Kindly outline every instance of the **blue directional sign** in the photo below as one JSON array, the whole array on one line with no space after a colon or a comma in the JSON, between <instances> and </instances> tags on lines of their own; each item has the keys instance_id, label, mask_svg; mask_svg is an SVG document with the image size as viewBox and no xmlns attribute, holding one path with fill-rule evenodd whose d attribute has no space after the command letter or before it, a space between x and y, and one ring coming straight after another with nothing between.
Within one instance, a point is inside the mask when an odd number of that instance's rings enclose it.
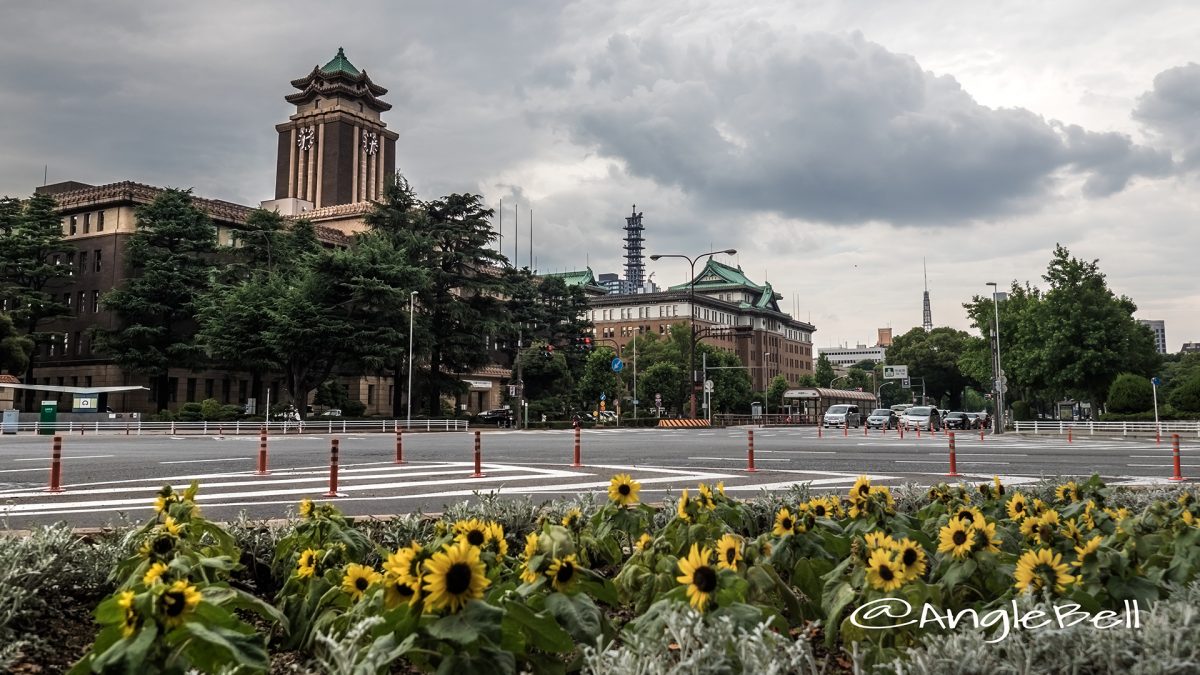
<instances>
[{"instance_id":1,"label":"blue directional sign","mask_svg":"<svg viewBox=\"0 0 1200 675\"><path fill-rule=\"evenodd\" d=\"M611 367L614 372L619 372L623 371L624 363L620 357L614 357L611 362Z\"/></svg>"},{"instance_id":2,"label":"blue directional sign","mask_svg":"<svg viewBox=\"0 0 1200 675\"><path fill-rule=\"evenodd\" d=\"M602 392L600 396L600 401L605 401L606 399L606 394Z\"/></svg>"},{"instance_id":3,"label":"blue directional sign","mask_svg":"<svg viewBox=\"0 0 1200 675\"><path fill-rule=\"evenodd\" d=\"M1152 385L1156 387L1161 386L1161 382L1160 378L1156 377L1152 377L1151 380Z\"/></svg>"}]
</instances>

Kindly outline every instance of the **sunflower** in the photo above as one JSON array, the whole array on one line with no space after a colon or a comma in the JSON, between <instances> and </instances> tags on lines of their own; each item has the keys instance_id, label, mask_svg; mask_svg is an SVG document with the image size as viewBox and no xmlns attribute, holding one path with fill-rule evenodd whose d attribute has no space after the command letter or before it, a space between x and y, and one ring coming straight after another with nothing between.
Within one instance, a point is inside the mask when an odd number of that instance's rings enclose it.
<instances>
[{"instance_id":1,"label":"sunflower","mask_svg":"<svg viewBox=\"0 0 1200 675\"><path fill-rule=\"evenodd\" d=\"M304 497L299 503L298 512L301 518L310 519L312 516L314 506L312 500Z\"/></svg>"},{"instance_id":2,"label":"sunflower","mask_svg":"<svg viewBox=\"0 0 1200 675\"><path fill-rule=\"evenodd\" d=\"M1183 507L1188 507L1195 501L1195 497L1190 491L1181 493L1177 499L1178 504Z\"/></svg>"},{"instance_id":3,"label":"sunflower","mask_svg":"<svg viewBox=\"0 0 1200 675\"><path fill-rule=\"evenodd\" d=\"M503 526L497 522L493 521L489 521L486 525L487 543L494 545L495 552L502 556L507 555L508 549L508 544L504 532Z\"/></svg>"},{"instance_id":4,"label":"sunflower","mask_svg":"<svg viewBox=\"0 0 1200 675\"><path fill-rule=\"evenodd\" d=\"M996 524L986 522L981 525L976 525L974 529L976 537L976 545L975 550L981 552L996 553L1000 550L998 546L1002 541L996 537Z\"/></svg>"},{"instance_id":5,"label":"sunflower","mask_svg":"<svg viewBox=\"0 0 1200 675\"><path fill-rule=\"evenodd\" d=\"M419 582L421 573L419 556L423 551L422 546L413 540L408 547L404 547L389 555L387 559L382 566L386 573L406 583Z\"/></svg>"},{"instance_id":6,"label":"sunflower","mask_svg":"<svg viewBox=\"0 0 1200 675\"><path fill-rule=\"evenodd\" d=\"M718 494L722 497L726 496L725 490L725 486L723 481L718 481L715 486Z\"/></svg>"},{"instance_id":7,"label":"sunflower","mask_svg":"<svg viewBox=\"0 0 1200 675\"><path fill-rule=\"evenodd\" d=\"M1040 515L1036 520L1034 528L1034 538L1037 543L1041 545L1048 545L1053 539L1058 530L1059 520L1059 515L1057 511L1049 510Z\"/></svg>"},{"instance_id":8,"label":"sunflower","mask_svg":"<svg viewBox=\"0 0 1200 675\"><path fill-rule=\"evenodd\" d=\"M546 573L551 580L551 584L555 590L562 592L566 591L572 584L577 577L578 568L577 557L575 554L571 554L561 559L555 558L552 562Z\"/></svg>"},{"instance_id":9,"label":"sunflower","mask_svg":"<svg viewBox=\"0 0 1200 675\"><path fill-rule=\"evenodd\" d=\"M962 506L955 512L954 517L978 528L987 522L986 521L981 511L977 507Z\"/></svg>"},{"instance_id":10,"label":"sunflower","mask_svg":"<svg viewBox=\"0 0 1200 675\"><path fill-rule=\"evenodd\" d=\"M888 549L881 548L872 551L868 564L867 579L871 586L879 590L890 591L900 588L907 578L902 565L897 562L894 556L894 552Z\"/></svg>"},{"instance_id":11,"label":"sunflower","mask_svg":"<svg viewBox=\"0 0 1200 675\"><path fill-rule=\"evenodd\" d=\"M1064 504L1068 504L1080 501L1080 493L1077 484L1073 481L1068 481L1067 483L1057 486L1055 493L1056 501Z\"/></svg>"},{"instance_id":12,"label":"sunflower","mask_svg":"<svg viewBox=\"0 0 1200 675\"><path fill-rule=\"evenodd\" d=\"M784 507L776 514L773 534L780 537L792 535L796 533L796 521L788 509Z\"/></svg>"},{"instance_id":13,"label":"sunflower","mask_svg":"<svg viewBox=\"0 0 1200 675\"><path fill-rule=\"evenodd\" d=\"M870 488L870 494L875 495L883 495L887 508L889 511L893 509L895 504L894 498L889 488L885 486L874 486Z\"/></svg>"},{"instance_id":14,"label":"sunflower","mask_svg":"<svg viewBox=\"0 0 1200 675\"><path fill-rule=\"evenodd\" d=\"M429 609L435 610L448 607L452 613L463 607L468 600L482 598L484 589L492 583L486 576L485 564L480 560L480 552L478 548L472 547L463 540L453 544L446 544L443 551L435 553L430 560L425 561L424 590Z\"/></svg>"},{"instance_id":15,"label":"sunflower","mask_svg":"<svg viewBox=\"0 0 1200 675\"><path fill-rule=\"evenodd\" d=\"M997 475L994 475L993 480L994 486L994 490L997 498L1002 497L1005 493L1005 489L1003 485Z\"/></svg>"},{"instance_id":16,"label":"sunflower","mask_svg":"<svg viewBox=\"0 0 1200 675\"><path fill-rule=\"evenodd\" d=\"M176 537L182 536L182 527L172 516L167 516L162 525L163 530Z\"/></svg>"},{"instance_id":17,"label":"sunflower","mask_svg":"<svg viewBox=\"0 0 1200 675\"><path fill-rule=\"evenodd\" d=\"M629 474L617 474L611 479L608 491L609 500L622 507L637 504L639 500L638 493L641 488L640 483L633 480Z\"/></svg>"},{"instance_id":18,"label":"sunflower","mask_svg":"<svg viewBox=\"0 0 1200 675\"><path fill-rule=\"evenodd\" d=\"M132 636L139 626L140 621L136 612L133 608L133 601L136 594L132 591L122 591L117 598L117 605L123 611L122 628L122 637L128 638Z\"/></svg>"},{"instance_id":19,"label":"sunflower","mask_svg":"<svg viewBox=\"0 0 1200 675\"><path fill-rule=\"evenodd\" d=\"M653 539L648 533L643 533L635 543L634 546L634 550L639 551L644 551L652 543Z\"/></svg>"},{"instance_id":20,"label":"sunflower","mask_svg":"<svg viewBox=\"0 0 1200 675\"><path fill-rule=\"evenodd\" d=\"M1016 492L1008 501L1006 506L1006 510L1010 518L1015 521L1021 521L1029 515L1027 502L1024 496L1020 492Z\"/></svg>"},{"instance_id":21,"label":"sunflower","mask_svg":"<svg viewBox=\"0 0 1200 675\"><path fill-rule=\"evenodd\" d=\"M413 606L420 600L420 580L407 581L389 574L384 576L385 602L387 608L392 609L403 604Z\"/></svg>"},{"instance_id":22,"label":"sunflower","mask_svg":"<svg viewBox=\"0 0 1200 675\"><path fill-rule=\"evenodd\" d=\"M1188 526L1192 526L1196 524L1196 519L1194 515L1188 510L1184 510L1181 515L1181 519L1184 524Z\"/></svg>"},{"instance_id":23,"label":"sunflower","mask_svg":"<svg viewBox=\"0 0 1200 675\"><path fill-rule=\"evenodd\" d=\"M864 500L869 496L871 489L870 480L864 475L860 475L851 488L849 492L849 498L851 502Z\"/></svg>"},{"instance_id":24,"label":"sunflower","mask_svg":"<svg viewBox=\"0 0 1200 675\"><path fill-rule=\"evenodd\" d=\"M708 510L714 510L716 505L711 488L707 484L701 483L697 487L698 498L697 500L704 509Z\"/></svg>"},{"instance_id":25,"label":"sunflower","mask_svg":"<svg viewBox=\"0 0 1200 675\"><path fill-rule=\"evenodd\" d=\"M173 552L178 542L178 537L165 531L157 531L153 537L146 539L140 549L141 555L151 559L167 560L173 557Z\"/></svg>"},{"instance_id":26,"label":"sunflower","mask_svg":"<svg viewBox=\"0 0 1200 675\"><path fill-rule=\"evenodd\" d=\"M184 578L171 584L158 598L158 607L164 616L166 625L170 627L177 626L184 622L184 617L195 609L202 597L201 593Z\"/></svg>"},{"instance_id":27,"label":"sunflower","mask_svg":"<svg viewBox=\"0 0 1200 675\"><path fill-rule=\"evenodd\" d=\"M476 547L482 547L488 539L488 529L485 523L477 519L473 518L469 520L461 520L454 523L455 541L465 541L468 545Z\"/></svg>"},{"instance_id":28,"label":"sunflower","mask_svg":"<svg viewBox=\"0 0 1200 675\"><path fill-rule=\"evenodd\" d=\"M561 521L562 526L569 528L573 528L577 526L582 517L582 511L578 508L572 508L566 512Z\"/></svg>"},{"instance_id":29,"label":"sunflower","mask_svg":"<svg viewBox=\"0 0 1200 675\"><path fill-rule=\"evenodd\" d=\"M1063 536L1070 539L1077 545L1083 542L1084 531L1079 525L1078 518L1071 518L1066 523L1062 530Z\"/></svg>"},{"instance_id":30,"label":"sunflower","mask_svg":"<svg viewBox=\"0 0 1200 675\"><path fill-rule=\"evenodd\" d=\"M321 551L320 549L313 549L309 548L302 552L299 558L296 573L297 578L310 578L314 576Z\"/></svg>"},{"instance_id":31,"label":"sunflower","mask_svg":"<svg viewBox=\"0 0 1200 675\"><path fill-rule=\"evenodd\" d=\"M825 498L814 498L808 503L809 509L815 518L827 518L832 516L832 510L828 502Z\"/></svg>"},{"instance_id":32,"label":"sunflower","mask_svg":"<svg viewBox=\"0 0 1200 675\"><path fill-rule=\"evenodd\" d=\"M1106 507L1103 511L1107 515L1113 520L1119 523L1121 521L1129 517L1129 512L1126 507L1122 507L1115 509Z\"/></svg>"},{"instance_id":33,"label":"sunflower","mask_svg":"<svg viewBox=\"0 0 1200 675\"><path fill-rule=\"evenodd\" d=\"M1068 567L1062 560L1062 553L1056 553L1049 549L1043 548L1036 551L1030 550L1021 555L1014 572L1015 586L1019 592L1031 591L1035 592L1049 587L1059 594L1063 593L1067 585L1076 579L1067 573Z\"/></svg>"},{"instance_id":34,"label":"sunflower","mask_svg":"<svg viewBox=\"0 0 1200 675\"><path fill-rule=\"evenodd\" d=\"M165 513L171 504L178 502L178 498L170 491L170 486L164 487L165 493L161 493L156 497L154 506L156 513Z\"/></svg>"},{"instance_id":35,"label":"sunflower","mask_svg":"<svg viewBox=\"0 0 1200 675\"><path fill-rule=\"evenodd\" d=\"M709 564L712 552L709 548L699 549L698 544L693 543L688 555L678 561L678 567L680 574L677 578L678 583L687 585L687 594L690 604L699 611L703 612L717 588L718 582L718 571Z\"/></svg>"},{"instance_id":36,"label":"sunflower","mask_svg":"<svg viewBox=\"0 0 1200 675\"><path fill-rule=\"evenodd\" d=\"M870 550L883 548L888 549L893 548L897 542L889 535L882 531L877 530L869 533L864 536L865 543Z\"/></svg>"},{"instance_id":37,"label":"sunflower","mask_svg":"<svg viewBox=\"0 0 1200 675\"><path fill-rule=\"evenodd\" d=\"M538 573L530 568L529 564L532 559L537 553L539 540L539 534L532 532L527 534L525 547L523 553L524 557L520 578L523 583L531 584L537 581L539 577Z\"/></svg>"},{"instance_id":38,"label":"sunflower","mask_svg":"<svg viewBox=\"0 0 1200 675\"><path fill-rule=\"evenodd\" d=\"M717 542L717 562L718 568L723 568L737 571L737 563L742 560L741 549L741 542L739 538L729 533L725 533Z\"/></svg>"},{"instance_id":39,"label":"sunflower","mask_svg":"<svg viewBox=\"0 0 1200 675\"><path fill-rule=\"evenodd\" d=\"M939 552L952 554L956 558L964 558L970 553L975 536L974 528L969 523L957 518L952 518L946 526L942 528L939 534Z\"/></svg>"},{"instance_id":40,"label":"sunflower","mask_svg":"<svg viewBox=\"0 0 1200 675\"><path fill-rule=\"evenodd\" d=\"M1076 560L1071 563L1072 566L1080 568L1087 562L1089 558L1093 559L1100 546L1102 537L1099 535L1095 535L1083 545L1075 547Z\"/></svg>"},{"instance_id":41,"label":"sunflower","mask_svg":"<svg viewBox=\"0 0 1200 675\"><path fill-rule=\"evenodd\" d=\"M348 564L340 587L356 601L361 599L370 586L382 581L382 576L371 567L355 563Z\"/></svg>"},{"instance_id":42,"label":"sunflower","mask_svg":"<svg viewBox=\"0 0 1200 675\"><path fill-rule=\"evenodd\" d=\"M688 491L685 487L682 491L679 499L677 503L677 517L682 520L689 521L690 517L687 511L689 503Z\"/></svg>"},{"instance_id":43,"label":"sunflower","mask_svg":"<svg viewBox=\"0 0 1200 675\"><path fill-rule=\"evenodd\" d=\"M896 554L896 562L900 564L907 580L915 579L923 576L926 570L926 557L924 549L917 543L908 537L896 543L894 550Z\"/></svg>"},{"instance_id":44,"label":"sunflower","mask_svg":"<svg viewBox=\"0 0 1200 675\"><path fill-rule=\"evenodd\" d=\"M154 562L146 572L143 577L143 584L148 587L158 583L163 583L162 576L168 571L168 567L165 563L159 562Z\"/></svg>"},{"instance_id":45,"label":"sunflower","mask_svg":"<svg viewBox=\"0 0 1200 675\"><path fill-rule=\"evenodd\" d=\"M1034 498L1030 508L1034 515L1040 515L1050 508L1045 502L1038 498Z\"/></svg>"}]
</instances>

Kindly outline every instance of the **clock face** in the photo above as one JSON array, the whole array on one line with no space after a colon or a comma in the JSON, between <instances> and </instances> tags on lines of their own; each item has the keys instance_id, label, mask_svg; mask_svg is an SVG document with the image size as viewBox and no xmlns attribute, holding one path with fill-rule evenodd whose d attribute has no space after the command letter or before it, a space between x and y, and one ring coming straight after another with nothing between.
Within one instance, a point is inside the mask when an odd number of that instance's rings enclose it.
<instances>
[{"instance_id":1,"label":"clock face","mask_svg":"<svg viewBox=\"0 0 1200 675\"><path fill-rule=\"evenodd\" d=\"M298 130L298 145L301 150L309 150L312 146L315 133L313 127L308 127Z\"/></svg>"},{"instance_id":2,"label":"clock face","mask_svg":"<svg viewBox=\"0 0 1200 675\"><path fill-rule=\"evenodd\" d=\"M379 145L378 134L374 132L368 132L363 134L362 145L365 153L369 155L373 155L377 153Z\"/></svg>"}]
</instances>

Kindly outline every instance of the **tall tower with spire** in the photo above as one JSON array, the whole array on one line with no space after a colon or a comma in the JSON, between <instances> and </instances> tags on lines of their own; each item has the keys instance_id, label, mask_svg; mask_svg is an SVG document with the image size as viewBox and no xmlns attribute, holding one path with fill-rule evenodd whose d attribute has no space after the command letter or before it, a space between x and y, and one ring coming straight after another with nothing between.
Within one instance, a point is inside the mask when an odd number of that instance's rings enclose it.
<instances>
[{"instance_id":1,"label":"tall tower with spire","mask_svg":"<svg viewBox=\"0 0 1200 675\"><path fill-rule=\"evenodd\" d=\"M645 265L643 259L643 246L644 240L642 234L644 227L642 223L642 213L636 211L636 205L633 205L633 211L631 216L626 218L624 247L626 261L624 286L627 293L639 293L644 283Z\"/></svg>"},{"instance_id":2,"label":"tall tower with spire","mask_svg":"<svg viewBox=\"0 0 1200 675\"><path fill-rule=\"evenodd\" d=\"M923 297L923 319L922 326L925 332L931 331L933 327L931 312L930 297L928 288L927 271L925 259L923 259L924 292Z\"/></svg>"},{"instance_id":3,"label":"tall tower with spire","mask_svg":"<svg viewBox=\"0 0 1200 675\"><path fill-rule=\"evenodd\" d=\"M385 185L395 171L395 142L399 135L388 130L380 115L392 106L380 99L388 90L371 81L366 72L355 68L340 47L332 60L289 84L298 90L284 99L297 107L288 121L276 126L278 137L276 200L299 200L317 208L367 202L381 198Z\"/></svg>"}]
</instances>

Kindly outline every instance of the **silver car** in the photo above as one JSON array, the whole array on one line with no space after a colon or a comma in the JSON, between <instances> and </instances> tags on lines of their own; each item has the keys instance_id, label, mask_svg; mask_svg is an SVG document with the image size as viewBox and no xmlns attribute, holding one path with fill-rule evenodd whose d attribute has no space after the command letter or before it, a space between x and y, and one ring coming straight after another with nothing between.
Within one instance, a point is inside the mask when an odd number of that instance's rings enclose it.
<instances>
[{"instance_id":1,"label":"silver car","mask_svg":"<svg viewBox=\"0 0 1200 675\"><path fill-rule=\"evenodd\" d=\"M830 407L824 415L822 424L824 428L833 427L846 427L853 426L856 428L860 427L862 423L862 418L857 405L849 404L838 404Z\"/></svg>"},{"instance_id":2,"label":"silver car","mask_svg":"<svg viewBox=\"0 0 1200 675\"><path fill-rule=\"evenodd\" d=\"M942 426L940 414L938 410L930 406L917 406L907 410L904 417L904 425L905 429L912 430L916 429L930 431L935 431L940 430Z\"/></svg>"}]
</instances>

